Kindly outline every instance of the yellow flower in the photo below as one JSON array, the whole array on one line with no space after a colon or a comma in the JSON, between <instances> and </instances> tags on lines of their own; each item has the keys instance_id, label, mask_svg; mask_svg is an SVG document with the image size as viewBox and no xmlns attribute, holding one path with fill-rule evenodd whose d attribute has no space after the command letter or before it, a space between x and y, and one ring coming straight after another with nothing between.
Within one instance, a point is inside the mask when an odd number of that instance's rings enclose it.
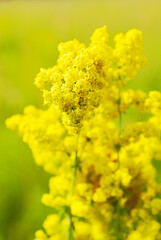
<instances>
[{"instance_id":1,"label":"yellow flower","mask_svg":"<svg viewBox=\"0 0 161 240\"><path fill-rule=\"evenodd\" d=\"M91 227L89 223L81 221L77 221L74 225L75 226L76 238L78 238L78 239L83 237L83 239L89 237L90 235L91 229L90 229Z\"/></svg>"},{"instance_id":2,"label":"yellow flower","mask_svg":"<svg viewBox=\"0 0 161 240\"><path fill-rule=\"evenodd\" d=\"M71 211L72 215L82 217L87 217L89 213L89 207L85 202L80 200L74 199L71 204Z\"/></svg>"},{"instance_id":3,"label":"yellow flower","mask_svg":"<svg viewBox=\"0 0 161 240\"><path fill-rule=\"evenodd\" d=\"M76 40L70 41L66 43L61 43L58 48L60 52L59 58L55 66L46 70L42 68L35 80L36 86L42 90L45 103L53 103L63 112L63 122L73 131L79 132L82 125L82 121L89 118L95 107L99 106L102 101L104 93L108 96L108 93L111 88L111 81L118 81L122 80L122 84L136 75L137 70L141 68L145 59L140 55L142 51L142 36L141 32L135 29L131 30L124 35L120 34L115 37L116 45L114 49L108 45L108 34L106 26L103 27L98 29L92 34L91 43L88 47Z\"/></svg>"},{"instance_id":4,"label":"yellow flower","mask_svg":"<svg viewBox=\"0 0 161 240\"><path fill-rule=\"evenodd\" d=\"M161 199L157 198L156 198L152 200L151 204L152 212L154 215L158 214L161 210Z\"/></svg>"},{"instance_id":5,"label":"yellow flower","mask_svg":"<svg viewBox=\"0 0 161 240\"><path fill-rule=\"evenodd\" d=\"M136 75L138 70L144 66L145 59L142 55L142 34L139 30L133 29L124 34L120 33L115 38L115 46L111 47L108 42L109 36L106 26L95 30L91 38L91 42L88 47L76 40L62 43L58 47L60 54L56 65L48 69L41 69L35 80L35 84L43 93L44 103L49 105L48 110L42 110L32 106L25 108L22 115L18 114L6 120L7 127L18 132L24 142L28 144L32 151L35 162L51 174L49 185L49 192L42 196L42 203L51 208L53 213L48 216L43 225L47 234L40 230L36 232L35 240L111 240L115 239L128 240L161 240L159 217L161 209L161 199L157 196L161 195L161 186L156 183L156 171L153 165L153 159L161 160L161 92L153 91L147 94L139 90L135 91L121 88ZM124 121L123 115L131 105L142 113L146 112L152 114L147 121L137 122L130 124Z\"/></svg>"},{"instance_id":6,"label":"yellow flower","mask_svg":"<svg viewBox=\"0 0 161 240\"><path fill-rule=\"evenodd\" d=\"M54 235L58 230L60 223L60 217L56 214L51 214L50 216L49 214L43 225L48 235Z\"/></svg>"}]
</instances>

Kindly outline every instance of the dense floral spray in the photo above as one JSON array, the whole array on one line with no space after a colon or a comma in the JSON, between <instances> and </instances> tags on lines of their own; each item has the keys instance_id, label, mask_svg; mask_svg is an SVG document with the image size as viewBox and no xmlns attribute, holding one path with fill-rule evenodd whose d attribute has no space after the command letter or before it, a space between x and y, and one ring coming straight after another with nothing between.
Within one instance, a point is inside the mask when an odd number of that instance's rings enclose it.
<instances>
[{"instance_id":1,"label":"dense floral spray","mask_svg":"<svg viewBox=\"0 0 161 240\"><path fill-rule=\"evenodd\" d=\"M26 107L23 115L16 115L10 118L6 122L8 128L18 131L24 142L28 144L32 151L36 163L52 174L49 184L50 192L43 195L42 202L52 208L52 214L47 217L43 225L44 229L36 232L35 240L157 240L161 240L160 224L161 220L161 186L156 183L156 172L151 160L161 160L161 93L154 91L147 94L139 90L135 91L123 87L134 78L138 70L143 67L146 60L142 55L142 47L143 43L142 34L139 30L133 29L125 34L121 33L115 36L115 47L108 46L108 34L106 26L96 30L91 38L91 42L88 47L76 40L70 41L59 45L60 54L56 65L48 69L41 69L35 80L35 84L43 93L44 103L49 105L48 110L40 110L33 106ZM131 105L141 113L149 113L150 119L123 126L123 115Z\"/></svg>"}]
</instances>

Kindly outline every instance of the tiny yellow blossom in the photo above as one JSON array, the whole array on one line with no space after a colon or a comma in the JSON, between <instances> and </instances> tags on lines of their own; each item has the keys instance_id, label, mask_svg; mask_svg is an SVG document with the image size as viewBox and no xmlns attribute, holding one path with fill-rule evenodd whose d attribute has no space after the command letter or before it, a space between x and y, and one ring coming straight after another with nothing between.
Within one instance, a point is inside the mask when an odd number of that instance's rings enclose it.
<instances>
[{"instance_id":1,"label":"tiny yellow blossom","mask_svg":"<svg viewBox=\"0 0 161 240\"><path fill-rule=\"evenodd\" d=\"M60 221L60 217L56 214L51 214L50 216L49 214L43 225L47 233L47 234L52 235L54 235L58 230Z\"/></svg>"},{"instance_id":2,"label":"tiny yellow blossom","mask_svg":"<svg viewBox=\"0 0 161 240\"><path fill-rule=\"evenodd\" d=\"M89 213L89 206L84 202L80 200L74 200L73 202L72 200L71 207L71 213L75 216L83 217L87 217Z\"/></svg>"}]
</instances>

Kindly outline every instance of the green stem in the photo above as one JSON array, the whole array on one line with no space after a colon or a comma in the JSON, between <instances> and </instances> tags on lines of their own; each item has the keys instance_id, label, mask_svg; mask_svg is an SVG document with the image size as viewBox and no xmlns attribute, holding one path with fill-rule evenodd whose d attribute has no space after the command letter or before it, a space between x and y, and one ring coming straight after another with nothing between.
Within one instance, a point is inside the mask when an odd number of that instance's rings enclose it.
<instances>
[{"instance_id":1,"label":"green stem","mask_svg":"<svg viewBox=\"0 0 161 240\"><path fill-rule=\"evenodd\" d=\"M120 206L120 199L118 199L117 206L117 217L116 228L117 236L117 240L122 240L121 226L120 223L120 209L121 211Z\"/></svg>"},{"instance_id":2,"label":"green stem","mask_svg":"<svg viewBox=\"0 0 161 240\"><path fill-rule=\"evenodd\" d=\"M122 130L122 113L120 107L121 101L120 94L121 96L121 91L119 91L119 99L118 103L119 119L119 143L120 147L118 149L118 169L120 166L120 148L121 150L120 138ZM120 199L118 199L117 204L117 210L116 208L117 214L116 230L117 234L117 240L122 240L121 226L120 223Z\"/></svg>"},{"instance_id":3,"label":"green stem","mask_svg":"<svg viewBox=\"0 0 161 240\"><path fill-rule=\"evenodd\" d=\"M73 178L72 189L72 193L73 195L74 191L76 179L77 170L79 166L79 162L77 153L77 149L76 152L75 159L74 163L73 168Z\"/></svg>"},{"instance_id":4,"label":"green stem","mask_svg":"<svg viewBox=\"0 0 161 240\"><path fill-rule=\"evenodd\" d=\"M119 128L120 134L121 136L122 128L122 113L120 108L121 102L121 92L119 89L119 96L118 105L119 119Z\"/></svg>"},{"instance_id":5,"label":"green stem","mask_svg":"<svg viewBox=\"0 0 161 240\"><path fill-rule=\"evenodd\" d=\"M78 154L76 153L78 152L76 148L76 150L75 159L73 167L73 173L72 186L71 195L73 195L75 187L76 178L77 170L79 166ZM70 223L69 230L69 240L74 240L74 224L72 219L72 215L70 207L69 207L67 212L68 214L69 219ZM77 147L78 145L78 135L77 137Z\"/></svg>"},{"instance_id":6,"label":"green stem","mask_svg":"<svg viewBox=\"0 0 161 240\"><path fill-rule=\"evenodd\" d=\"M72 220L72 216L70 206L67 210L67 212L69 219L70 223L69 224L69 240L74 240L74 233L73 235L74 231L74 225Z\"/></svg>"}]
</instances>

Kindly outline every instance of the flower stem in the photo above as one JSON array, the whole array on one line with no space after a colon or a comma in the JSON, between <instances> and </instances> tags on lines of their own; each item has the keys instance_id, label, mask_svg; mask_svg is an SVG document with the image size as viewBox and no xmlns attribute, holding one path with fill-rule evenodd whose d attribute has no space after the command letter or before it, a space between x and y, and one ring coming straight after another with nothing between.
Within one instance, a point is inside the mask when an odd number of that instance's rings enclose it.
<instances>
[{"instance_id":1,"label":"flower stem","mask_svg":"<svg viewBox=\"0 0 161 240\"><path fill-rule=\"evenodd\" d=\"M73 195L75 187L76 177L78 167L79 169L79 165L78 152L77 154L78 150L76 148L75 157L74 164L72 168L73 168L73 172L72 185L71 195ZM68 214L70 223L69 224L69 240L74 240L74 224L72 218L71 208L69 207L67 212ZM78 145L78 134L77 136L77 147Z\"/></svg>"},{"instance_id":2,"label":"flower stem","mask_svg":"<svg viewBox=\"0 0 161 240\"><path fill-rule=\"evenodd\" d=\"M119 99L118 104L119 120L119 145L120 147L118 149L118 168L120 168L120 153L121 145L120 140L122 129L122 113L120 108L121 100L121 91L119 91ZM120 215L120 197L117 201L116 211L117 213L116 228L117 236L117 240L122 240L121 227L120 222L121 224Z\"/></svg>"}]
</instances>

